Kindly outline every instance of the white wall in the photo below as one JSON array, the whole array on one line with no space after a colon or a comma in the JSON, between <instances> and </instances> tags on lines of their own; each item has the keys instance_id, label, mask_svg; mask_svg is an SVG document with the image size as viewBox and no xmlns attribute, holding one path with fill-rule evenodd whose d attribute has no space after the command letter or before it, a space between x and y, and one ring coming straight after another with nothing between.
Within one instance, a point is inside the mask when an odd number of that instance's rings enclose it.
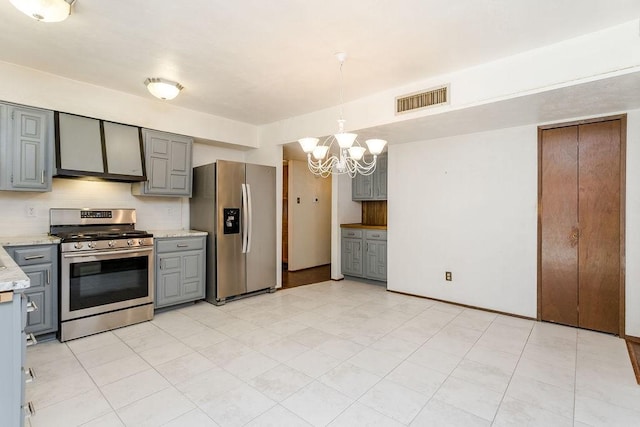
<instances>
[{"instance_id":1,"label":"white wall","mask_svg":"<svg viewBox=\"0 0 640 427\"><path fill-rule=\"evenodd\" d=\"M389 146L388 289L531 317L537 316L537 126L526 126L488 132ZM635 261L640 255L640 110L629 112L627 127L627 173L626 248L626 334L640 337L640 268ZM452 271L453 282L444 281L444 271Z\"/></svg>"},{"instance_id":2,"label":"white wall","mask_svg":"<svg viewBox=\"0 0 640 427\"><path fill-rule=\"evenodd\" d=\"M53 182L53 191L46 193L18 192L4 191L0 192L0 235L9 236L44 234L49 232L49 208L135 208L137 212L137 229L178 229L187 228L189 219L188 212L184 215L184 206L188 207L188 199L184 198L156 197L139 197L131 195L130 184L113 182L64 179L55 178ZM36 217L27 217L26 211L28 207L35 207Z\"/></svg>"},{"instance_id":3,"label":"white wall","mask_svg":"<svg viewBox=\"0 0 640 427\"><path fill-rule=\"evenodd\" d=\"M625 279L626 293L626 333L631 336L640 337L640 261L640 213L640 109L628 112L627 121L626 194L626 243L626 275Z\"/></svg>"},{"instance_id":4,"label":"white wall","mask_svg":"<svg viewBox=\"0 0 640 427\"><path fill-rule=\"evenodd\" d=\"M398 145L389 147L388 289L533 317L536 313L537 134L534 125L497 131ZM444 281L445 271L452 271L453 282Z\"/></svg>"},{"instance_id":5,"label":"white wall","mask_svg":"<svg viewBox=\"0 0 640 427\"><path fill-rule=\"evenodd\" d=\"M352 179L347 175L332 175L332 210L331 233L331 279L338 280L344 278L341 272L341 224L357 223L361 223L362 219L362 212L361 203L352 201Z\"/></svg>"},{"instance_id":6,"label":"white wall","mask_svg":"<svg viewBox=\"0 0 640 427\"><path fill-rule=\"evenodd\" d=\"M331 189L331 179L318 177L310 172L305 161L289 160L288 165L288 174L289 178L288 189L288 222L289 226L288 239L288 270L293 271L331 263L331 208L332 204Z\"/></svg>"}]
</instances>

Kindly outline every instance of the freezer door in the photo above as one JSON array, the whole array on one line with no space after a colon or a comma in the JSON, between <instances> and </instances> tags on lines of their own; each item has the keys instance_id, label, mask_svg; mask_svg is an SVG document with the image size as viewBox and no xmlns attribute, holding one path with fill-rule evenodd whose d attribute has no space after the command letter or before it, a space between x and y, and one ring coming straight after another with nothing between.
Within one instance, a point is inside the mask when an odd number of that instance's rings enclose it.
<instances>
[{"instance_id":1,"label":"freezer door","mask_svg":"<svg viewBox=\"0 0 640 427\"><path fill-rule=\"evenodd\" d=\"M249 203L250 207L250 213L248 219L249 238L247 244L247 292L270 288L274 288L276 284L276 270L277 266L276 247L276 168L274 167L246 164L246 177L247 191L250 195Z\"/></svg>"},{"instance_id":2,"label":"freezer door","mask_svg":"<svg viewBox=\"0 0 640 427\"><path fill-rule=\"evenodd\" d=\"M224 227L230 221L239 221L240 225L244 223L243 200L242 196L245 176L245 163L222 161L218 160L216 169L217 197L217 228L216 232L217 268L216 299L220 301L226 298L246 293L246 263L243 251L243 239L246 233L245 227L240 226L236 232L235 227ZM240 218L225 218L225 208L227 213L239 212Z\"/></svg>"},{"instance_id":3,"label":"freezer door","mask_svg":"<svg viewBox=\"0 0 640 427\"><path fill-rule=\"evenodd\" d=\"M215 173L216 169L215 164L209 164L193 168L193 187L192 198L189 199L190 203L190 228L208 232L206 251L206 290L205 297L208 302L215 303L216 293L216 247L215 240L217 223L215 214L216 208Z\"/></svg>"}]
</instances>

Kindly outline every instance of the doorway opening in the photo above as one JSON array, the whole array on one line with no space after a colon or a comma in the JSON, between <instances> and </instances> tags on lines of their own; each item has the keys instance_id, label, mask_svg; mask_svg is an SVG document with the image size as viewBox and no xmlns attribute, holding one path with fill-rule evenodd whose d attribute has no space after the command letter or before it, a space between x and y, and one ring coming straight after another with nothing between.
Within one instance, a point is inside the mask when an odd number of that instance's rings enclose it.
<instances>
[{"instance_id":1,"label":"doorway opening","mask_svg":"<svg viewBox=\"0 0 640 427\"><path fill-rule=\"evenodd\" d=\"M331 248L331 222L332 184L330 178L321 178L314 175L309 171L305 154L297 142L283 146L283 161L282 240L282 281L283 287L290 287L330 280Z\"/></svg>"}]
</instances>

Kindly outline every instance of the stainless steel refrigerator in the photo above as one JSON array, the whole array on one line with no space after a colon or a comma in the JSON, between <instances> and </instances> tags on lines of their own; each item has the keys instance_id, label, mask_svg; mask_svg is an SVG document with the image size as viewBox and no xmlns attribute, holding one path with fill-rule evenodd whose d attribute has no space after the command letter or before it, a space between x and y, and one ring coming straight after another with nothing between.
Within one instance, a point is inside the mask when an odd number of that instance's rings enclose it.
<instances>
[{"instance_id":1,"label":"stainless steel refrigerator","mask_svg":"<svg viewBox=\"0 0 640 427\"><path fill-rule=\"evenodd\" d=\"M276 169L273 167L220 160L214 163L193 168L193 193L190 202L190 228L209 232L207 248L207 267L206 300L217 305L223 304L229 298L246 295L263 290L274 290L276 285Z\"/></svg>"}]
</instances>

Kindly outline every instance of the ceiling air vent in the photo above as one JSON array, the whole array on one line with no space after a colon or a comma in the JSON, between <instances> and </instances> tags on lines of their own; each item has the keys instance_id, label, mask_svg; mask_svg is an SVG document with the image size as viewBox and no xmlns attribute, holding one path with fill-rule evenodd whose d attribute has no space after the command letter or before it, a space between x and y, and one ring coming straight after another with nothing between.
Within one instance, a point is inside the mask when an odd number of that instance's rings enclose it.
<instances>
[{"instance_id":1,"label":"ceiling air vent","mask_svg":"<svg viewBox=\"0 0 640 427\"><path fill-rule=\"evenodd\" d=\"M449 85L443 85L429 90L398 97L396 99L396 113L398 114L425 108L449 103Z\"/></svg>"}]
</instances>

